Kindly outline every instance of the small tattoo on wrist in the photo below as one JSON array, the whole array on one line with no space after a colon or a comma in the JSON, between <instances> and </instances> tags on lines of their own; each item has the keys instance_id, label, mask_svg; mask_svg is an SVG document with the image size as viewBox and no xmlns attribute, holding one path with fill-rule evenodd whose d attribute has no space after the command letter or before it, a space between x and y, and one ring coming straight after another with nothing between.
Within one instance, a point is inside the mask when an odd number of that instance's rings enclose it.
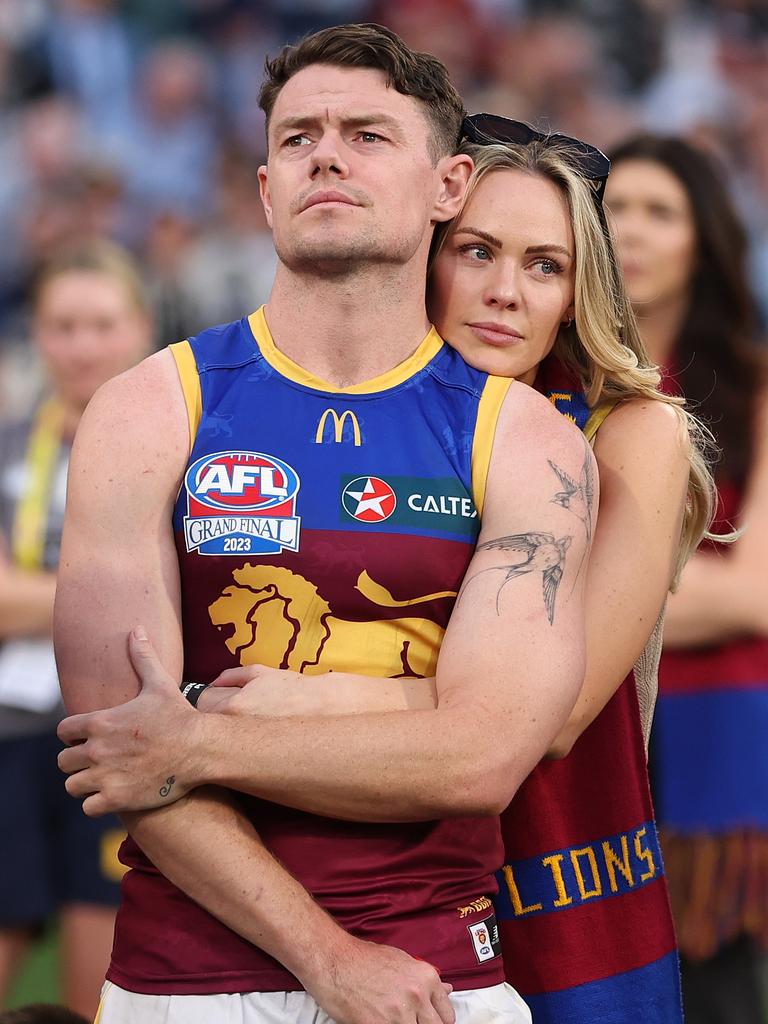
<instances>
[{"instance_id":1,"label":"small tattoo on wrist","mask_svg":"<svg viewBox=\"0 0 768 1024\"><path fill-rule=\"evenodd\" d=\"M160 797L167 798L170 794L171 790L176 781L175 776L171 774L166 780L165 784L160 788L159 793Z\"/></svg>"}]
</instances>

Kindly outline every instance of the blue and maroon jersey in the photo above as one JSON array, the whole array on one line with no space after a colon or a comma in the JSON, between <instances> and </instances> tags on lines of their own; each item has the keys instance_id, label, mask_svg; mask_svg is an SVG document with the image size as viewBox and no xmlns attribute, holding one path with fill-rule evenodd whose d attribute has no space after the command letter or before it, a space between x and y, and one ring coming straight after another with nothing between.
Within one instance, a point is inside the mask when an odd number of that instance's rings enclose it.
<instances>
[{"instance_id":1,"label":"blue and maroon jersey","mask_svg":"<svg viewBox=\"0 0 768 1024\"><path fill-rule=\"evenodd\" d=\"M521 786L510 807L501 815L506 862L499 876L500 890L495 902L508 981L524 996L532 1011L534 1024L623 1024L635 1020L650 1024L681 1024L682 1014L676 942L649 788L643 733L634 677L631 673L593 723L582 733L567 758L542 761ZM535 385L591 438L600 416L590 419L584 395L552 358L543 366Z\"/></svg>"},{"instance_id":2,"label":"blue and maroon jersey","mask_svg":"<svg viewBox=\"0 0 768 1024\"><path fill-rule=\"evenodd\" d=\"M248 319L208 331L173 349L190 411L192 450L173 516L181 575L186 679L207 682L228 667L255 663L312 674L340 671L387 677L432 675L454 602L475 547L496 418L509 384L472 369L431 330L411 358L379 379L341 390L319 381L278 352L261 309ZM393 945L433 963L456 989L490 986L504 979L492 902L502 851L498 819L484 818L401 824L364 824L326 819L253 799L248 811L264 843L346 929L364 939ZM128 866L109 979L132 991L183 993L293 990L300 983L274 960L226 928L162 877L129 840L122 855Z\"/></svg>"}]
</instances>

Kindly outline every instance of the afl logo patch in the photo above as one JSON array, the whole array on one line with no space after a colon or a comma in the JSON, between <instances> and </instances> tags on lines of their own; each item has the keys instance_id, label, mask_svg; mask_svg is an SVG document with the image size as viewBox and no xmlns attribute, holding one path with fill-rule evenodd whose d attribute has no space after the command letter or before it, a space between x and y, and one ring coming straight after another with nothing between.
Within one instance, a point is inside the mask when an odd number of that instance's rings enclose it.
<instances>
[{"instance_id":1,"label":"afl logo patch","mask_svg":"<svg viewBox=\"0 0 768 1024\"><path fill-rule=\"evenodd\" d=\"M493 959L501 955L501 948L498 927L494 914L482 921L467 926L478 963Z\"/></svg>"},{"instance_id":2,"label":"afl logo patch","mask_svg":"<svg viewBox=\"0 0 768 1024\"><path fill-rule=\"evenodd\" d=\"M393 488L383 479L373 476L362 476L354 479L345 486L342 492L342 504L345 511L355 520L366 523L379 523L389 518L396 508L397 500Z\"/></svg>"},{"instance_id":3,"label":"afl logo patch","mask_svg":"<svg viewBox=\"0 0 768 1024\"><path fill-rule=\"evenodd\" d=\"M242 451L229 451L206 455L190 465L185 476L188 510L184 521L187 551L197 550L202 554L275 554L285 549L298 550L300 520L295 514L300 481L297 472L282 460L267 454Z\"/></svg>"}]
</instances>

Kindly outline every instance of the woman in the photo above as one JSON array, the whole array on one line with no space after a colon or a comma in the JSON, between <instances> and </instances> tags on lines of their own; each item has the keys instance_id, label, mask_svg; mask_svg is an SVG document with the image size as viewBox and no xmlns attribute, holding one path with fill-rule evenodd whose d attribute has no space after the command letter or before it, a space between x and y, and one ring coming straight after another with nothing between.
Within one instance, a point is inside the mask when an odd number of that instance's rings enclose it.
<instances>
[{"instance_id":1,"label":"woman","mask_svg":"<svg viewBox=\"0 0 768 1024\"><path fill-rule=\"evenodd\" d=\"M85 818L63 789L56 763L56 726L63 714L50 639L55 585L64 510L67 465L72 439L82 412L96 389L107 379L129 368L149 352L152 336L149 313L137 271L127 253L111 245L94 243L54 259L41 273L33 303L33 339L46 377L46 395L29 417L0 427L0 772L14 783L0 788L4 868L0 885L0 1004L36 933L55 911L59 913L64 998L70 1007L92 1017L109 954L121 872L116 855L123 834L116 818L96 822Z\"/></svg>"},{"instance_id":2,"label":"woman","mask_svg":"<svg viewBox=\"0 0 768 1024\"><path fill-rule=\"evenodd\" d=\"M765 743L768 726L768 636L765 533L768 526L768 413L765 357L756 344L759 317L748 284L746 236L715 161L680 139L645 136L629 140L617 150L608 198L616 228L618 250L644 342L653 360L668 368L668 390L684 393L712 426L722 452L717 471L720 501L718 530L744 526L744 534L718 559L708 547L693 556L667 609L654 758L657 806L672 900L683 959L683 987L688 1021L764 1022L756 947L768 944L768 891L764 864L768 863L768 762Z\"/></svg>"},{"instance_id":3,"label":"woman","mask_svg":"<svg viewBox=\"0 0 768 1024\"><path fill-rule=\"evenodd\" d=\"M597 433L595 451L601 475L601 508L589 570L588 673L578 704L552 749L553 759L538 766L503 816L507 862L499 875L501 891L497 904L510 982L529 999L536 1022L641 1020L667 1024L680 1018L675 944L648 793L642 719L631 670L656 622L677 568L696 544L710 517L710 481L679 401L658 392L659 375L645 357L614 266L598 195L578 144L531 134L528 144L469 146L476 168L462 213L437 242L431 277L432 316L441 331L471 364L499 375L517 376L540 388L582 427L593 409L590 433L616 402L622 402ZM288 673L286 689L269 672L239 695L208 690L199 706L208 711L224 693L230 708L283 715L426 706L435 700L430 680L376 680L333 675L328 686ZM219 684L241 685L255 674L251 667L223 673ZM554 501L567 501L574 482L553 477ZM653 696L647 683L641 694L647 722ZM479 123L493 131L504 118Z\"/></svg>"}]
</instances>

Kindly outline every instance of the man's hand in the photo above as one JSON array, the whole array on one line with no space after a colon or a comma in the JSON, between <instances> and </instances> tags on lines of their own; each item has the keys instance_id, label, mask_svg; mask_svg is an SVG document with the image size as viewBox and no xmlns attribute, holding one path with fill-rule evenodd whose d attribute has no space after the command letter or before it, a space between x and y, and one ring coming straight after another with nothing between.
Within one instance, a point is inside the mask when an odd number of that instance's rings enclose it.
<instances>
[{"instance_id":1,"label":"man's hand","mask_svg":"<svg viewBox=\"0 0 768 1024\"><path fill-rule=\"evenodd\" d=\"M144 810L171 803L183 796L194 786L197 773L195 765L198 715L181 694L177 683L162 666L143 630L139 627L129 637L129 654L142 687L138 697L114 708L70 717L59 723L58 736L69 748L60 753L57 764L67 774L66 789L74 797L84 797L83 812L90 817L107 813Z\"/></svg>"},{"instance_id":2,"label":"man's hand","mask_svg":"<svg viewBox=\"0 0 768 1024\"><path fill-rule=\"evenodd\" d=\"M455 1014L449 999L452 986L442 982L436 968L393 947L366 942L345 935L342 945L328 957L323 956L312 976L302 976L301 980L306 989L329 1016L340 1024L454 1024Z\"/></svg>"}]
</instances>

